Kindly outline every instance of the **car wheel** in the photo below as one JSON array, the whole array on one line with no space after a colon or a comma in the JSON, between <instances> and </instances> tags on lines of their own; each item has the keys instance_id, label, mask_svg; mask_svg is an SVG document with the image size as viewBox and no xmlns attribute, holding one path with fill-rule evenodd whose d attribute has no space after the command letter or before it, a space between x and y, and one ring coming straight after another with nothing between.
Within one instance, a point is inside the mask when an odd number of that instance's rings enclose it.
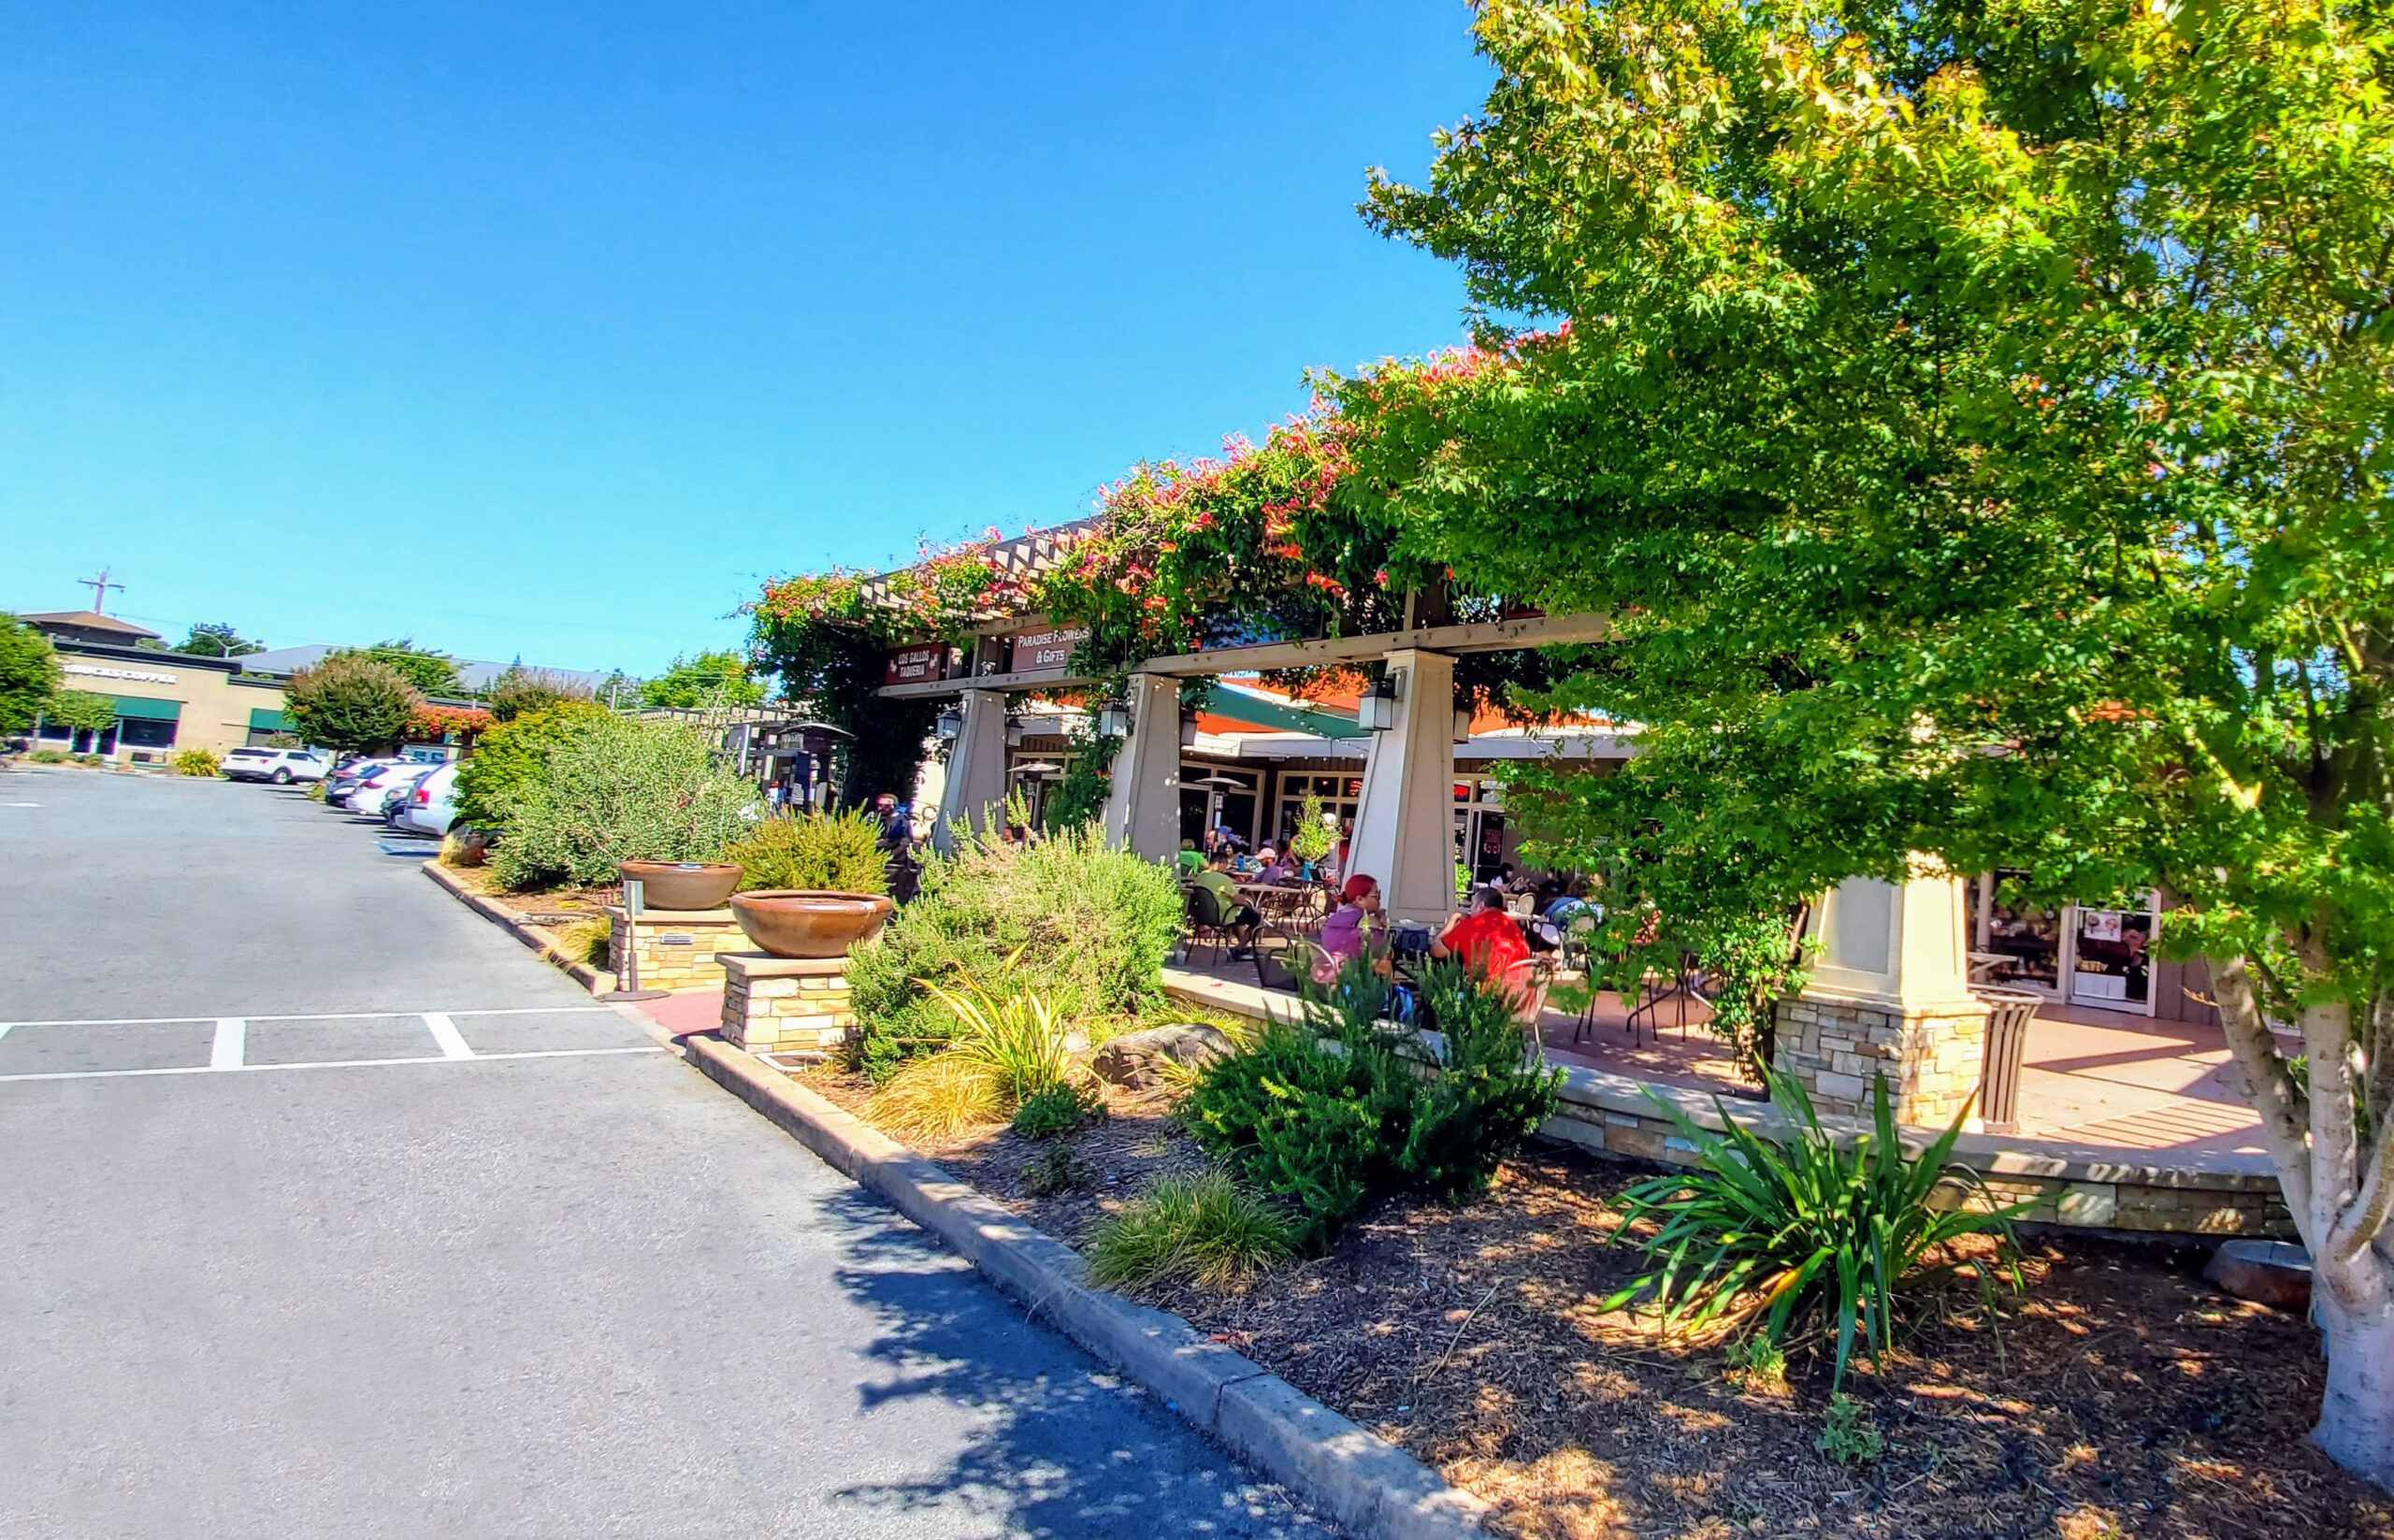
<instances>
[{"instance_id":1,"label":"car wheel","mask_svg":"<svg viewBox=\"0 0 2394 1540\"><path fill-rule=\"evenodd\" d=\"M288 785L292 780L291 774L287 768L278 768L273 773L270 779L276 785Z\"/></svg>"}]
</instances>

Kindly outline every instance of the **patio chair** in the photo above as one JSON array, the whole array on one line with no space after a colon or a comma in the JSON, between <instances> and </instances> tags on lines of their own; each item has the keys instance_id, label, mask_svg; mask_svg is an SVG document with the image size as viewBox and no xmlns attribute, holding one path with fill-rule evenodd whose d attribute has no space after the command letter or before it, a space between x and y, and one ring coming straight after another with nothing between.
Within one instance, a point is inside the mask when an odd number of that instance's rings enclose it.
<instances>
[{"instance_id":1,"label":"patio chair","mask_svg":"<svg viewBox=\"0 0 2394 1540\"><path fill-rule=\"evenodd\" d=\"M1213 890L1201 885L1191 885L1186 892L1186 944L1190 947L1210 944L1215 950L1218 964L1236 941L1230 916L1223 914L1219 897Z\"/></svg>"},{"instance_id":2,"label":"patio chair","mask_svg":"<svg viewBox=\"0 0 2394 1540\"><path fill-rule=\"evenodd\" d=\"M1268 991L1299 993L1305 979L1313 974L1319 959L1324 956L1319 944L1286 924L1275 924L1264 927L1258 934L1255 952L1259 986Z\"/></svg>"}]
</instances>

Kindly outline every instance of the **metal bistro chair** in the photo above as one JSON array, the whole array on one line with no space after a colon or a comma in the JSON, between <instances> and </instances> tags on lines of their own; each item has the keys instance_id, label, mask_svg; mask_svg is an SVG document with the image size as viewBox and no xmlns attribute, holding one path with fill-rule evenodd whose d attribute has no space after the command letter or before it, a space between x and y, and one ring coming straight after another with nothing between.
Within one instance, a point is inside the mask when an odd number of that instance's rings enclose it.
<instances>
[{"instance_id":1,"label":"metal bistro chair","mask_svg":"<svg viewBox=\"0 0 2394 1540\"><path fill-rule=\"evenodd\" d=\"M1217 964L1222 959L1235 940L1231 928L1231 917L1223 914L1218 894L1203 885L1193 885L1187 889L1186 905L1189 946L1209 944L1215 949Z\"/></svg>"},{"instance_id":2,"label":"metal bistro chair","mask_svg":"<svg viewBox=\"0 0 2394 1540\"><path fill-rule=\"evenodd\" d=\"M1305 980L1316 973L1323 953L1319 943L1287 924L1274 923L1265 925L1259 932L1254 952L1259 986L1266 991L1299 993Z\"/></svg>"}]
</instances>

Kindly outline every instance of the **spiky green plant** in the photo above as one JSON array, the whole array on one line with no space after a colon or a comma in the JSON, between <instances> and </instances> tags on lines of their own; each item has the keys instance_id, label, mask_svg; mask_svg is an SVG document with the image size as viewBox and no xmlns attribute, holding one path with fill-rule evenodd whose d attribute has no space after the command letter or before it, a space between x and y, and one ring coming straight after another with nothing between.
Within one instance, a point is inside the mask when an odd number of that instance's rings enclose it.
<instances>
[{"instance_id":1,"label":"spiky green plant","mask_svg":"<svg viewBox=\"0 0 2394 1540\"><path fill-rule=\"evenodd\" d=\"M1259 1273L1296 1254L1296 1230L1274 1204L1215 1169L1193 1176L1167 1175L1155 1179L1119 1213L1102 1222L1089 1242L1089 1281L1105 1288L1133 1288L1175 1278L1214 1289L1240 1287Z\"/></svg>"},{"instance_id":2,"label":"spiky green plant","mask_svg":"<svg viewBox=\"0 0 2394 1540\"><path fill-rule=\"evenodd\" d=\"M1874 1084L1872 1129L1847 1140L1827 1132L1800 1085L1776 1073L1767 1075L1772 1100L1796 1126L1792 1142L1762 1139L1721 1111L1723 1133L1698 1127L1672 1103L1653 1097L1696 1151L1697 1170L1651 1177L1624 1192L1619 1242L1642 1221L1656 1228L1634 1241L1656 1266L1606 1303L1615 1309L1651 1291L1666 1325L1697 1330L1745 1306L1762 1311L1761 1333L1773 1345L1784 1344L1791 1326L1817 1315L1836 1324L1837 1350L1833 1384L1840 1386L1857 1336L1875 1363L1890 1346L1897 1293L1930 1271L1927 1253L1964 1235L1995 1232L2011 1251L2011 1217L2026 1205L1997 1206L1978 1173L1949 1160L1969 1108L1918 1157L1907 1157L1897 1136L1883 1074ZM1955 1184L1965 1203L1933 1206L1930 1196L1942 1181Z\"/></svg>"},{"instance_id":3,"label":"spiky green plant","mask_svg":"<svg viewBox=\"0 0 2394 1540\"><path fill-rule=\"evenodd\" d=\"M1069 1063L1066 1043L1068 1018L1042 993L1025 988L999 995L978 985L958 991L926 980L924 986L954 1015L958 1029L950 1051L985 1065L991 1072L1008 1109L1064 1083Z\"/></svg>"}]
</instances>

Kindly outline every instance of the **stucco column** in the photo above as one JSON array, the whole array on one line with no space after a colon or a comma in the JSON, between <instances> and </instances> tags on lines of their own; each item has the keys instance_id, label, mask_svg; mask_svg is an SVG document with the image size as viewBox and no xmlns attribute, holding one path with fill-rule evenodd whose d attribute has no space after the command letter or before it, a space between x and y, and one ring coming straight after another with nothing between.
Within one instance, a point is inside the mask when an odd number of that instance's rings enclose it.
<instances>
[{"instance_id":1,"label":"stucco column","mask_svg":"<svg viewBox=\"0 0 2394 1540\"><path fill-rule=\"evenodd\" d=\"M1377 878L1386 912L1395 919L1437 925L1455 911L1454 869L1452 657L1443 654L1408 649L1389 654L1385 666L1401 681L1393 727L1371 736L1361 799L1345 872Z\"/></svg>"},{"instance_id":2,"label":"stucco column","mask_svg":"<svg viewBox=\"0 0 2394 1540\"><path fill-rule=\"evenodd\" d=\"M1815 906L1807 932L1817 943L1810 984L1799 997L1777 1003L1774 1067L1801 1082L1824 1112L1867 1109L1873 1077L1885 1073L1897 1121L1925 1127L1948 1124L1980 1087L1988 1008L1969 987L1963 884L1925 856L1913 856L1913 876L1899 885L1867 878L1849 880Z\"/></svg>"},{"instance_id":3,"label":"stucco column","mask_svg":"<svg viewBox=\"0 0 2394 1540\"><path fill-rule=\"evenodd\" d=\"M967 827L983 828L993 814L1002 820L1006 790L1006 696L1001 691L966 690L961 697L961 729L950 751L933 844L943 851L952 850L960 830Z\"/></svg>"},{"instance_id":4,"label":"stucco column","mask_svg":"<svg viewBox=\"0 0 2394 1540\"><path fill-rule=\"evenodd\" d=\"M1180 835L1180 683L1175 677L1140 673L1131 677L1129 703L1133 728L1113 760L1103 827L1106 842L1152 859L1164 860L1176 856Z\"/></svg>"}]
</instances>

